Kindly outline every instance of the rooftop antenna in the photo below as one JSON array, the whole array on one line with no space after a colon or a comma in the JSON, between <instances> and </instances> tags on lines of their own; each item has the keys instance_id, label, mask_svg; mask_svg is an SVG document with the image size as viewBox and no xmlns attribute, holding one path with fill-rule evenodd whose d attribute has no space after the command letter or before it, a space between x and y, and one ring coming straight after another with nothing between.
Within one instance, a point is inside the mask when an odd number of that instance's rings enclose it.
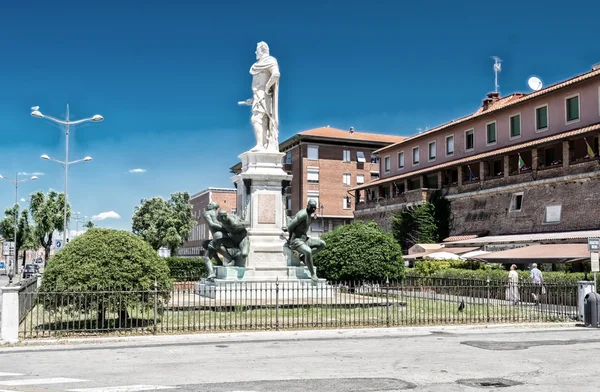
<instances>
[{"instance_id":1,"label":"rooftop antenna","mask_svg":"<svg viewBox=\"0 0 600 392\"><path fill-rule=\"evenodd\" d=\"M531 89L535 91L539 91L542 87L542 81L538 78L539 77L533 76L528 79L528 84Z\"/></svg>"},{"instance_id":2,"label":"rooftop antenna","mask_svg":"<svg viewBox=\"0 0 600 392\"><path fill-rule=\"evenodd\" d=\"M497 56L492 56L492 58L494 61L495 84L495 92L498 93L499 86L498 81L498 73L501 72L501 65L502 59L501 59Z\"/></svg>"}]
</instances>

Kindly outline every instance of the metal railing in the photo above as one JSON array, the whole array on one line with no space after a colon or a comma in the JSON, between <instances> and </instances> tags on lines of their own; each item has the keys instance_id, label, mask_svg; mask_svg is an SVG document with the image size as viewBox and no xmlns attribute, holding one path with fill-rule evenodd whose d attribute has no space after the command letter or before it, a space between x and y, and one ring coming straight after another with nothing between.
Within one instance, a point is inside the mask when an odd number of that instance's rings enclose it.
<instances>
[{"instance_id":1,"label":"metal railing","mask_svg":"<svg viewBox=\"0 0 600 392\"><path fill-rule=\"evenodd\" d=\"M35 305L35 293L37 289L37 276L33 276L29 278L20 282L21 286L19 290L19 322L22 323L25 318L30 311Z\"/></svg>"},{"instance_id":2,"label":"metal railing","mask_svg":"<svg viewBox=\"0 0 600 392\"><path fill-rule=\"evenodd\" d=\"M202 286L197 281L176 282L170 290L160 290L153 286L145 290L98 290L77 292L65 291L48 292L24 290L20 293L23 303L32 305L20 327L20 336L24 338L122 333L151 334L178 332L272 330L322 328L376 327L459 324L573 321L577 318L577 285L527 285L509 286L501 282L476 281L461 285L449 280L411 278L400 282L345 282L313 285L309 282L295 284L285 281L266 283L229 284L221 286ZM199 295L197 290L204 290L204 294L214 298Z\"/></svg>"}]
</instances>

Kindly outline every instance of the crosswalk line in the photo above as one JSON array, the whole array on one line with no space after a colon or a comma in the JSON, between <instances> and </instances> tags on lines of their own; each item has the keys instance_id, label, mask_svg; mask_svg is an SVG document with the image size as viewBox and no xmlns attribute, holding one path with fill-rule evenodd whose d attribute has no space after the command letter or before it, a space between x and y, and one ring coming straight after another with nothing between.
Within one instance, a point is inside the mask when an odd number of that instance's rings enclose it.
<instances>
[{"instance_id":1,"label":"crosswalk line","mask_svg":"<svg viewBox=\"0 0 600 392\"><path fill-rule=\"evenodd\" d=\"M83 382L87 382L88 380L77 379L69 378L32 378L30 379L4 380L0 380L0 386L17 386L32 385L55 384L70 383Z\"/></svg>"},{"instance_id":2,"label":"crosswalk line","mask_svg":"<svg viewBox=\"0 0 600 392\"><path fill-rule=\"evenodd\" d=\"M0 377L15 376L23 376L23 374L19 373L14 373L0 372Z\"/></svg>"},{"instance_id":3,"label":"crosswalk line","mask_svg":"<svg viewBox=\"0 0 600 392\"><path fill-rule=\"evenodd\" d=\"M72 389L66 390L72 392L129 392L148 391L155 390L174 389L178 389L178 387L172 386L148 385L130 385L128 386L100 387L92 388Z\"/></svg>"}]
</instances>

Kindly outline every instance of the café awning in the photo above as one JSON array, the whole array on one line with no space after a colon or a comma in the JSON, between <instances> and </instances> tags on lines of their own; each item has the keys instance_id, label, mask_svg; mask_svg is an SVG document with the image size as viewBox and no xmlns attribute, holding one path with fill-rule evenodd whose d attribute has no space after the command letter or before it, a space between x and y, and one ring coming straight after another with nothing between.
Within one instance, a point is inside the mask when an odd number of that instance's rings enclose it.
<instances>
[{"instance_id":1,"label":"caf\u00e9 awning","mask_svg":"<svg viewBox=\"0 0 600 392\"><path fill-rule=\"evenodd\" d=\"M534 263L561 263L585 261L590 260L590 254L587 244L542 244L540 245L535 245L484 254L468 258L470 260L487 262L525 264Z\"/></svg>"}]
</instances>

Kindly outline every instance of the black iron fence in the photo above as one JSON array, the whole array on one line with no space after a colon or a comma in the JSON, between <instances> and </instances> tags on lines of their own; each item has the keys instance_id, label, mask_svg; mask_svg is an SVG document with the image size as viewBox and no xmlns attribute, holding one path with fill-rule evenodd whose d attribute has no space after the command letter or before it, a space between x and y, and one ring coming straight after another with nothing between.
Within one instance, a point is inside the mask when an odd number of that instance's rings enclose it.
<instances>
[{"instance_id":1,"label":"black iron fence","mask_svg":"<svg viewBox=\"0 0 600 392\"><path fill-rule=\"evenodd\" d=\"M458 324L551 322L575 320L577 316L577 287L573 285L508 285L504 283L483 281L465 282L414 277L398 282L345 282L314 285L307 281L300 284L283 281L251 284L204 285L196 281L177 282L168 292L151 287L146 290L94 290L78 292L58 291L49 292L24 290L19 294L27 311L20 328L21 337L28 338L119 333L151 334L181 332L301 329L314 328L382 327Z\"/></svg>"},{"instance_id":2,"label":"black iron fence","mask_svg":"<svg viewBox=\"0 0 600 392\"><path fill-rule=\"evenodd\" d=\"M34 306L35 293L37 289L37 276L34 276L20 282L21 286L19 290L19 322L22 323L25 318L30 311Z\"/></svg>"}]
</instances>

